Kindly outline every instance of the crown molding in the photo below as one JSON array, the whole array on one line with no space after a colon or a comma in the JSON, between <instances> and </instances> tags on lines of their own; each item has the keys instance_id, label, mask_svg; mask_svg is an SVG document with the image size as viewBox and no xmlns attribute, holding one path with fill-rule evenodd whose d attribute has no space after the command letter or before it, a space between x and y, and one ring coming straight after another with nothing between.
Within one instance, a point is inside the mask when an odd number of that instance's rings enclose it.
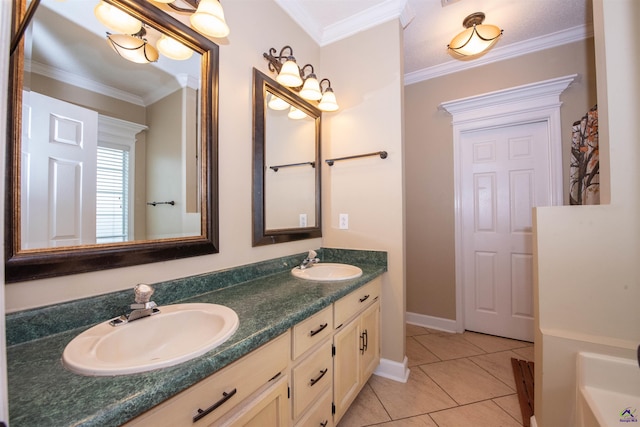
<instances>
[{"instance_id":1,"label":"crown molding","mask_svg":"<svg viewBox=\"0 0 640 427\"><path fill-rule=\"evenodd\" d=\"M404 79L405 86L449 74L528 54L579 41L593 37L593 27L590 25L581 25L546 35L534 38L524 41L493 49L480 58L470 61L460 61L452 60L442 64L405 74Z\"/></svg>"},{"instance_id":2,"label":"crown molding","mask_svg":"<svg viewBox=\"0 0 640 427\"><path fill-rule=\"evenodd\" d=\"M394 19L399 19L404 28L416 16L408 4L408 0L387 0L366 10L325 27L319 26L316 21L298 1L284 0L275 0L278 5L321 47L325 46L363 31Z\"/></svg>"}]
</instances>

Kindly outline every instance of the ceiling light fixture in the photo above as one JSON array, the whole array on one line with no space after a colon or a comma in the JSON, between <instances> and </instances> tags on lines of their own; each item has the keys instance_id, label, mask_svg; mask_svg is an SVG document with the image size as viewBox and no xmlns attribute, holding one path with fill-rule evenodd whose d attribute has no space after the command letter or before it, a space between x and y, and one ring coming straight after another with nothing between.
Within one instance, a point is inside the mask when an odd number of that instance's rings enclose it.
<instances>
[{"instance_id":1,"label":"ceiling light fixture","mask_svg":"<svg viewBox=\"0 0 640 427\"><path fill-rule=\"evenodd\" d=\"M136 34L141 30L142 26L141 21L131 16L118 7L108 4L101 0L94 9L94 14L101 23L113 31L118 33L127 34Z\"/></svg>"},{"instance_id":2,"label":"ceiling light fixture","mask_svg":"<svg viewBox=\"0 0 640 427\"><path fill-rule=\"evenodd\" d=\"M447 47L450 50L461 56L472 56L480 54L490 48L498 39L504 31L495 25L488 25L482 24L485 18L485 14L481 12L476 12L466 17L463 21L463 25L466 29L453 38Z\"/></svg>"},{"instance_id":3,"label":"ceiling light fixture","mask_svg":"<svg viewBox=\"0 0 640 427\"><path fill-rule=\"evenodd\" d=\"M225 19L222 6L218 0L197 0L189 2L198 4L196 9L183 8L173 4L174 0L153 0L159 3L164 3L177 12L191 14L190 18L191 26L196 30L201 33L214 38L223 38L229 36L230 30Z\"/></svg>"},{"instance_id":4,"label":"ceiling light fixture","mask_svg":"<svg viewBox=\"0 0 640 427\"><path fill-rule=\"evenodd\" d=\"M270 71L277 73L276 80L280 84L298 92L300 96L304 99L312 101L319 101L318 108L324 111L336 111L338 108L334 92L328 79L323 79L319 83L315 73L314 68L311 64L307 64L300 68L298 66L291 47L287 45L282 48L278 54L276 48L270 48L268 52L263 53L263 57L268 60L268 67ZM322 82L328 82L328 86L323 93L322 89ZM309 75L304 73L309 68Z\"/></svg>"},{"instance_id":5,"label":"ceiling light fixture","mask_svg":"<svg viewBox=\"0 0 640 427\"><path fill-rule=\"evenodd\" d=\"M146 34L146 30L142 27L140 31L134 34L112 34L107 32L107 41L114 51L123 58L135 63L145 64L157 61L159 56L157 50L151 45L147 41L144 37Z\"/></svg>"},{"instance_id":6,"label":"ceiling light fixture","mask_svg":"<svg viewBox=\"0 0 640 427\"><path fill-rule=\"evenodd\" d=\"M171 59L178 60L186 60L190 58L193 54L193 50L189 48L180 42L169 36L162 34L160 38L156 44L156 48L164 55Z\"/></svg>"}]
</instances>

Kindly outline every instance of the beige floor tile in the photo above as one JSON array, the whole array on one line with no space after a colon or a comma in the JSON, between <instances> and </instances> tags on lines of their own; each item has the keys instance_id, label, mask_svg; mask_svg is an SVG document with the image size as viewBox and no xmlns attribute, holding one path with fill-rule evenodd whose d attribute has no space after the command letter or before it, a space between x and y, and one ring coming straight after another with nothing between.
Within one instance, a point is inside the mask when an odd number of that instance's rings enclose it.
<instances>
[{"instance_id":1,"label":"beige floor tile","mask_svg":"<svg viewBox=\"0 0 640 427\"><path fill-rule=\"evenodd\" d=\"M430 334L413 337L420 343L442 360L447 360L478 355L486 353L481 349L463 338L461 334Z\"/></svg>"},{"instance_id":2,"label":"beige floor tile","mask_svg":"<svg viewBox=\"0 0 640 427\"><path fill-rule=\"evenodd\" d=\"M502 396L512 394L513 390L502 382L474 363L467 359L459 359L423 365L419 367L457 402L461 405Z\"/></svg>"},{"instance_id":3,"label":"beige floor tile","mask_svg":"<svg viewBox=\"0 0 640 427\"><path fill-rule=\"evenodd\" d=\"M392 421L376 425L376 427L438 427L429 415L424 415Z\"/></svg>"},{"instance_id":4,"label":"beige floor tile","mask_svg":"<svg viewBox=\"0 0 640 427\"><path fill-rule=\"evenodd\" d=\"M494 353L471 357L469 359L502 381L515 391L516 391L516 386L511 362L511 358L519 359L520 358L514 351L504 351L502 352Z\"/></svg>"},{"instance_id":5,"label":"beige floor tile","mask_svg":"<svg viewBox=\"0 0 640 427\"><path fill-rule=\"evenodd\" d=\"M410 367L419 365L423 364L432 363L440 361L441 360L412 337L407 337L406 342L406 353L408 360L408 366Z\"/></svg>"},{"instance_id":6,"label":"beige floor tile","mask_svg":"<svg viewBox=\"0 0 640 427\"><path fill-rule=\"evenodd\" d=\"M449 397L439 386L420 369L412 369L407 382L403 383L398 382L377 376L372 376L369 383L378 398L382 403L393 420L425 414L431 412L456 406L456 402Z\"/></svg>"},{"instance_id":7,"label":"beige floor tile","mask_svg":"<svg viewBox=\"0 0 640 427\"><path fill-rule=\"evenodd\" d=\"M534 347L533 345L522 348L512 350L519 356L518 358L533 362L535 358L534 351Z\"/></svg>"},{"instance_id":8,"label":"beige floor tile","mask_svg":"<svg viewBox=\"0 0 640 427\"><path fill-rule=\"evenodd\" d=\"M407 322L406 327L406 336L408 337L418 335L422 335L430 333L428 329L420 326L409 324Z\"/></svg>"},{"instance_id":9,"label":"beige floor tile","mask_svg":"<svg viewBox=\"0 0 640 427\"><path fill-rule=\"evenodd\" d=\"M521 425L492 401L484 401L430 414L439 427L459 427L463 426L484 427L517 427Z\"/></svg>"},{"instance_id":10,"label":"beige floor tile","mask_svg":"<svg viewBox=\"0 0 640 427\"><path fill-rule=\"evenodd\" d=\"M494 399L492 400L505 411L508 413L521 424L523 423L522 416L517 394L506 396Z\"/></svg>"},{"instance_id":11,"label":"beige floor tile","mask_svg":"<svg viewBox=\"0 0 640 427\"><path fill-rule=\"evenodd\" d=\"M526 342L490 335L467 331L465 331L462 335L465 339L485 351L489 353L508 350L524 347L531 344Z\"/></svg>"},{"instance_id":12,"label":"beige floor tile","mask_svg":"<svg viewBox=\"0 0 640 427\"><path fill-rule=\"evenodd\" d=\"M391 420L391 419L369 385L366 383L362 390L343 417L338 425L340 427L361 427L379 423Z\"/></svg>"}]
</instances>

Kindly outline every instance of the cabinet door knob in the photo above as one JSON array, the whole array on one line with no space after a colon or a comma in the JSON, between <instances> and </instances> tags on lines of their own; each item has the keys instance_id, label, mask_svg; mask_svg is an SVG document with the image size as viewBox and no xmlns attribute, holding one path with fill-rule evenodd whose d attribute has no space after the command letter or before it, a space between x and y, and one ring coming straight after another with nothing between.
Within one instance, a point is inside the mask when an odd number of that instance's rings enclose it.
<instances>
[{"instance_id":1,"label":"cabinet door knob","mask_svg":"<svg viewBox=\"0 0 640 427\"><path fill-rule=\"evenodd\" d=\"M204 410L200 409L200 407L197 411L197 415L192 418L194 423L198 421L219 407L227 401L234 395L236 394L237 390L235 387L232 391L228 392L223 392L223 397L218 401L208 408Z\"/></svg>"}]
</instances>

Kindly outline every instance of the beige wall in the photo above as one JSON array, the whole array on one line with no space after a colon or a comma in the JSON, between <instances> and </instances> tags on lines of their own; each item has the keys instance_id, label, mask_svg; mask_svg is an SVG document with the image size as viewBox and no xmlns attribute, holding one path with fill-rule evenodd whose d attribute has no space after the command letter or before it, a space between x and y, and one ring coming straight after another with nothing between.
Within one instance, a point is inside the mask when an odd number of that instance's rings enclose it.
<instances>
[{"instance_id":1,"label":"beige wall","mask_svg":"<svg viewBox=\"0 0 640 427\"><path fill-rule=\"evenodd\" d=\"M640 146L639 142L640 126L638 119L640 115L640 40L633 36L640 13L640 3L635 0L594 0L594 34L596 45L602 196L609 204L594 206L539 208L535 211L536 255L536 278L534 285L536 312L536 342L535 415L540 427L574 425L576 421L575 406L576 390L575 373L577 352L586 351L635 358L635 350L640 338L640 311L637 306L640 296L640 220Z\"/></svg>"},{"instance_id":2,"label":"beige wall","mask_svg":"<svg viewBox=\"0 0 640 427\"><path fill-rule=\"evenodd\" d=\"M382 357L400 363L404 357L404 310L405 300L404 259L402 109L402 75L401 29L397 20L321 48L272 1L258 0L236 0L223 4L232 34L220 46L219 141L220 254L14 284L5 286L7 312L130 288L140 282L152 283L255 262L324 246L346 248L383 250L389 252L389 273L384 276L382 312ZM256 67L267 75L272 75L262 54L272 47L279 51L285 45L291 45L300 65L313 63L319 78L330 77L342 108L339 112L324 114L325 124L322 131L323 157L348 155L383 150L390 152L387 161L376 158L338 163L331 170L323 163L323 238L253 248L251 244L252 110L252 68ZM350 213L350 230L337 230L337 213Z\"/></svg>"},{"instance_id":3,"label":"beige wall","mask_svg":"<svg viewBox=\"0 0 640 427\"><path fill-rule=\"evenodd\" d=\"M564 182L568 182L568 163L572 123L580 118L596 101L593 39L578 42L409 85L405 88L406 178L407 246L407 312L454 320L456 316L455 285L453 149L453 133L450 115L437 108L443 102L578 73L578 80L563 92L561 112L563 144ZM565 199L568 204L568 190L565 190Z\"/></svg>"},{"instance_id":4,"label":"beige wall","mask_svg":"<svg viewBox=\"0 0 640 427\"><path fill-rule=\"evenodd\" d=\"M404 262L404 202L403 175L404 151L402 138L403 80L401 43L402 31L398 21L394 20L324 48L322 52L322 74L329 76L342 110L337 113L323 114L328 119L323 128L323 140L328 138L332 144L323 145L322 154L323 159L369 153L383 150L389 152L386 160L374 157L337 162L331 168L323 163L323 233L325 246L345 248L388 250L388 273L383 277L382 296L382 358L400 363L404 360L405 267ZM339 213L349 214L349 230L341 230L338 226Z\"/></svg>"}]
</instances>

